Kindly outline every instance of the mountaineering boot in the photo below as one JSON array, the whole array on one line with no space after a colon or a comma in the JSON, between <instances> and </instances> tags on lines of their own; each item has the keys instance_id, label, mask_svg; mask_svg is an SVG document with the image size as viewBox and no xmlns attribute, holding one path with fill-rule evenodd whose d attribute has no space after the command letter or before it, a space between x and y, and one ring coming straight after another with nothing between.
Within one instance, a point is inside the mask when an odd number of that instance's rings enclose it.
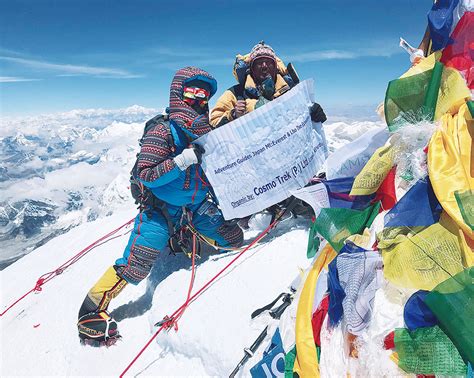
<instances>
[{"instance_id":1,"label":"mountaineering boot","mask_svg":"<svg viewBox=\"0 0 474 378\"><path fill-rule=\"evenodd\" d=\"M120 269L116 266L111 266L106 271L88 292L80 308L78 316L79 318L86 314L107 310L111 300L118 296L127 284L127 281L117 274L117 270Z\"/></svg>"},{"instance_id":2,"label":"mountaineering boot","mask_svg":"<svg viewBox=\"0 0 474 378\"><path fill-rule=\"evenodd\" d=\"M93 346L95 347L108 346L114 345L121 336L119 334L116 321L105 311L101 311L99 312L94 312L86 314L80 317L77 324L81 344Z\"/></svg>"},{"instance_id":3,"label":"mountaineering boot","mask_svg":"<svg viewBox=\"0 0 474 378\"><path fill-rule=\"evenodd\" d=\"M107 310L110 301L118 295L128 283L117 274L117 270L115 266L111 266L95 284L89 291L84 300L79 311L77 325L81 344L100 347L113 345L120 337L115 320L111 318Z\"/></svg>"}]
</instances>

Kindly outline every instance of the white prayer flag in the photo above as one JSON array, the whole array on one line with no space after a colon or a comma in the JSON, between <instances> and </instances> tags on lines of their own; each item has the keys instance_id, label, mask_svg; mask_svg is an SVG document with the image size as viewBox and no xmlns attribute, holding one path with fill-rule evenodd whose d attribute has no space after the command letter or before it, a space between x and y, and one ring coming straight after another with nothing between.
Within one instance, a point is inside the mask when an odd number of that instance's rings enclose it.
<instances>
[{"instance_id":1,"label":"white prayer flag","mask_svg":"<svg viewBox=\"0 0 474 378\"><path fill-rule=\"evenodd\" d=\"M321 183L317 183L317 184L291 191L292 195L302 200L311 206L314 212L316 217L320 214L322 208L326 208L330 207L329 196L325 185Z\"/></svg>"}]
</instances>

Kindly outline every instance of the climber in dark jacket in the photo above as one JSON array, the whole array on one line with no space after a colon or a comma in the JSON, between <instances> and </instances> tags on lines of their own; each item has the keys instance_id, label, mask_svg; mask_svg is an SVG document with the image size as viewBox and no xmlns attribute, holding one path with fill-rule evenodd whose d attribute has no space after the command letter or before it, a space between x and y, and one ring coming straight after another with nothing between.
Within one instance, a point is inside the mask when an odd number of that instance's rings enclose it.
<instances>
[{"instance_id":1,"label":"climber in dark jacket","mask_svg":"<svg viewBox=\"0 0 474 378\"><path fill-rule=\"evenodd\" d=\"M252 111L270 101L279 97L296 85L299 80L292 66L286 66L276 55L273 48L261 41L252 48L251 52L244 56L237 54L233 72L238 83L224 92L218 100L211 112L210 122L213 127L220 127ZM325 122L327 118L321 106L317 103L313 103L310 109L311 122ZM296 215L311 216L312 212L311 208L301 201L294 201L292 213ZM274 218L291 200L287 200L268 209ZM248 223L251 216L239 220L239 225L245 229L249 227Z\"/></svg>"},{"instance_id":2,"label":"climber in dark jacket","mask_svg":"<svg viewBox=\"0 0 474 378\"><path fill-rule=\"evenodd\" d=\"M297 84L294 76L290 75L288 68L276 55L273 49L262 41L254 46L250 53L244 56L237 55L233 73L239 83L224 92L218 100L211 113L210 122L213 127L219 127L243 115L252 111L266 102L275 99L288 91ZM311 118L313 122L325 122L327 118L320 104L314 103L310 110Z\"/></svg>"}]
</instances>

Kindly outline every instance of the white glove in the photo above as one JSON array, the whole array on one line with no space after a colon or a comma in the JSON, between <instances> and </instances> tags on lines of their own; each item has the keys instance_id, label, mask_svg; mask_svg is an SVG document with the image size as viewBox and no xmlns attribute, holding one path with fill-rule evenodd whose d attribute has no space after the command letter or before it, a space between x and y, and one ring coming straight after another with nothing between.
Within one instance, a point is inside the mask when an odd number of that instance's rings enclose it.
<instances>
[{"instance_id":1,"label":"white glove","mask_svg":"<svg viewBox=\"0 0 474 378\"><path fill-rule=\"evenodd\" d=\"M195 148L185 148L182 153L175 157L173 159L175 163L182 171L186 170L190 165L199 163L198 162L198 158L194 149Z\"/></svg>"}]
</instances>

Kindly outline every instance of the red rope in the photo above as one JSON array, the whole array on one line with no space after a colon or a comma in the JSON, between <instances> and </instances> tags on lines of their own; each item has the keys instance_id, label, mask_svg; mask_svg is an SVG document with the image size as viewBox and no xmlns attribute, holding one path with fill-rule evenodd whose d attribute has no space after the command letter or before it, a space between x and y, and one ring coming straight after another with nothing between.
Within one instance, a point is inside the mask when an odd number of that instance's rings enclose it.
<instances>
[{"instance_id":1,"label":"red rope","mask_svg":"<svg viewBox=\"0 0 474 378\"><path fill-rule=\"evenodd\" d=\"M194 192L192 196L191 202L194 203L194 200L196 195L199 188L199 182L197 181L198 173L197 169L196 167L195 176L196 176L195 179L195 188Z\"/></svg>"},{"instance_id":2,"label":"red rope","mask_svg":"<svg viewBox=\"0 0 474 378\"><path fill-rule=\"evenodd\" d=\"M192 263L192 269L191 278L189 286L186 300L183 304L182 308L176 315L169 319L169 322L166 322L168 328L173 327L178 332L178 321L182 316L190 303L191 294L194 283L195 277L195 260L197 244L196 241L196 236L197 235L193 234L193 240Z\"/></svg>"},{"instance_id":3,"label":"red rope","mask_svg":"<svg viewBox=\"0 0 474 378\"><path fill-rule=\"evenodd\" d=\"M124 224L105 235L100 238L79 252L53 271L46 273L39 277L36 283L34 288L30 290L11 304L0 314L0 318L19 302L27 296L33 292L38 292L42 291L42 286L51 280L55 277L61 274L69 267L75 263L93 249L123 235L112 236L113 235L133 222L135 218L133 218Z\"/></svg>"},{"instance_id":4,"label":"red rope","mask_svg":"<svg viewBox=\"0 0 474 378\"><path fill-rule=\"evenodd\" d=\"M199 184L199 180L201 183L201 187L204 188L208 186L208 184L201 176L198 171L198 169L196 166L195 177L196 184L195 186L195 190L192 197L192 203L194 203L194 199L196 194L198 190Z\"/></svg>"},{"instance_id":5,"label":"red rope","mask_svg":"<svg viewBox=\"0 0 474 378\"><path fill-rule=\"evenodd\" d=\"M201 181L202 187L206 187L209 186L207 182L202 178L198 171L196 171L197 173L197 178Z\"/></svg>"},{"instance_id":6,"label":"red rope","mask_svg":"<svg viewBox=\"0 0 474 378\"><path fill-rule=\"evenodd\" d=\"M213 277L199 289L196 293L189 297L189 293L186 301L170 316L165 316L160 327L144 346L120 375L120 378L122 378L138 359L158 335L163 329L169 329L174 325L177 316L181 317L183 309L187 308L195 299L199 296L237 260L246 252L263 238L275 226L279 219L277 218L245 248L233 259Z\"/></svg>"}]
</instances>

